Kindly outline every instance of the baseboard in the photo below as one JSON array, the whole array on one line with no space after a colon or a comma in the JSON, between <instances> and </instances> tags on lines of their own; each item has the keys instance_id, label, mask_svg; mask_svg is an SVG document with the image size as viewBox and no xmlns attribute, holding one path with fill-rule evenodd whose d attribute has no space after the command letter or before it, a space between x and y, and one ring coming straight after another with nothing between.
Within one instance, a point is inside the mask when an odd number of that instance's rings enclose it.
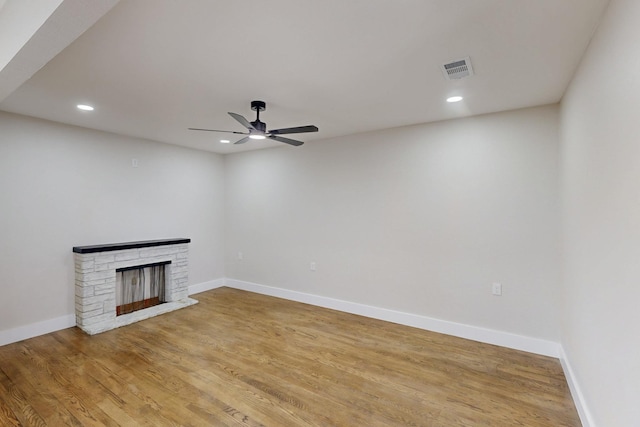
<instances>
[{"instance_id":1,"label":"baseboard","mask_svg":"<svg viewBox=\"0 0 640 427\"><path fill-rule=\"evenodd\" d=\"M483 328L407 313L326 297L257 284L233 279L226 279L222 278L189 286L189 295L191 295L225 286L282 298L387 321L486 343L553 357L560 357L560 346L554 342ZM75 314L71 314L54 319L40 322L0 332L0 345L4 345L63 329L75 326Z\"/></svg>"},{"instance_id":2,"label":"baseboard","mask_svg":"<svg viewBox=\"0 0 640 427\"><path fill-rule=\"evenodd\" d=\"M8 330L0 331L0 346L9 344L42 335L71 327L76 326L76 321L75 314L70 314L64 316L23 326ZM190 295L202 292L224 286L225 280L222 278L189 286L188 291Z\"/></svg>"},{"instance_id":3,"label":"baseboard","mask_svg":"<svg viewBox=\"0 0 640 427\"><path fill-rule=\"evenodd\" d=\"M566 355L563 347L560 347L560 356L559 358L575 405L583 427L595 427L596 425L589 410L585 399L570 363Z\"/></svg>"},{"instance_id":4,"label":"baseboard","mask_svg":"<svg viewBox=\"0 0 640 427\"><path fill-rule=\"evenodd\" d=\"M528 337L510 333L447 321L414 314L407 313L331 298L273 287L232 279L225 279L225 286L309 304L405 325L472 340L556 358L560 357L560 347L558 343L541 339Z\"/></svg>"},{"instance_id":5,"label":"baseboard","mask_svg":"<svg viewBox=\"0 0 640 427\"><path fill-rule=\"evenodd\" d=\"M188 291L189 295L191 295L203 292L221 287L225 285L225 281L224 277L219 279L213 280L189 286Z\"/></svg>"},{"instance_id":6,"label":"baseboard","mask_svg":"<svg viewBox=\"0 0 640 427\"><path fill-rule=\"evenodd\" d=\"M8 330L0 331L0 346L20 341L71 327L76 326L76 319L75 314L70 314L64 316L23 326Z\"/></svg>"}]
</instances>

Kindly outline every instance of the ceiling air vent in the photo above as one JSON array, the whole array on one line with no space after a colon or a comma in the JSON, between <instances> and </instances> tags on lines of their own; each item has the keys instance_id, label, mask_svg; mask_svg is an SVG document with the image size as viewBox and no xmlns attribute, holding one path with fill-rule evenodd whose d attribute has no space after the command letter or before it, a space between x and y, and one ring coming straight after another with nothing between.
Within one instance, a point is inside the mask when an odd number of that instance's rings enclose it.
<instances>
[{"instance_id":1,"label":"ceiling air vent","mask_svg":"<svg viewBox=\"0 0 640 427\"><path fill-rule=\"evenodd\" d=\"M460 79L474 75L473 69L469 57L461 59L442 65L441 68L445 78L448 80Z\"/></svg>"}]
</instances>

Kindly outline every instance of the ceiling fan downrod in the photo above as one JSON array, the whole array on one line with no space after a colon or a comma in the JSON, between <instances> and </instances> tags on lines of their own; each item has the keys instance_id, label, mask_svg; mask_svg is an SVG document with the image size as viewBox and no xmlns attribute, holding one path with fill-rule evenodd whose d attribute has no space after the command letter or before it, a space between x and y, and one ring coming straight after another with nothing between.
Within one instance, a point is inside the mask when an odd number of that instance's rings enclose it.
<instances>
[{"instance_id":1,"label":"ceiling fan downrod","mask_svg":"<svg viewBox=\"0 0 640 427\"><path fill-rule=\"evenodd\" d=\"M260 121L259 115L261 111L266 111L266 104L264 101L260 101L256 100L251 102L251 110L256 111L256 120L250 123L254 128L254 129L262 133L266 133L266 123Z\"/></svg>"}]
</instances>

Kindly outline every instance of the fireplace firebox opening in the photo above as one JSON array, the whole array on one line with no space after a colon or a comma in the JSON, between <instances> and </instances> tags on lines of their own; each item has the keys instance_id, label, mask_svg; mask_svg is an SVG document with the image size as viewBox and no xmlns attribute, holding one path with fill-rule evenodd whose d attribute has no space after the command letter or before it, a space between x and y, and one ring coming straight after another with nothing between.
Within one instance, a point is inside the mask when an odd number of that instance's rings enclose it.
<instances>
[{"instance_id":1,"label":"fireplace firebox opening","mask_svg":"<svg viewBox=\"0 0 640 427\"><path fill-rule=\"evenodd\" d=\"M151 307L166 302L165 295L165 266L171 263L171 261L162 262L122 268L116 269L116 315L118 316Z\"/></svg>"}]
</instances>

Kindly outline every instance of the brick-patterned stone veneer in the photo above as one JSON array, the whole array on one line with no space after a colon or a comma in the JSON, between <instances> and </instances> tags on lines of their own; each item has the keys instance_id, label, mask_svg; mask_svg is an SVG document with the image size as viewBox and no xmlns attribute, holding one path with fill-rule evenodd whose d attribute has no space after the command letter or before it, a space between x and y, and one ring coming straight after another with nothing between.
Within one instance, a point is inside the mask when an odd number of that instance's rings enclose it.
<instances>
[{"instance_id":1,"label":"brick-patterned stone veneer","mask_svg":"<svg viewBox=\"0 0 640 427\"><path fill-rule=\"evenodd\" d=\"M188 243L191 239L169 239L161 240L92 246L74 247L75 269L75 291L76 325L89 334L95 334L133 323L151 317L195 304L198 302L188 297ZM165 268L165 303L116 317L116 269L169 261Z\"/></svg>"}]
</instances>

